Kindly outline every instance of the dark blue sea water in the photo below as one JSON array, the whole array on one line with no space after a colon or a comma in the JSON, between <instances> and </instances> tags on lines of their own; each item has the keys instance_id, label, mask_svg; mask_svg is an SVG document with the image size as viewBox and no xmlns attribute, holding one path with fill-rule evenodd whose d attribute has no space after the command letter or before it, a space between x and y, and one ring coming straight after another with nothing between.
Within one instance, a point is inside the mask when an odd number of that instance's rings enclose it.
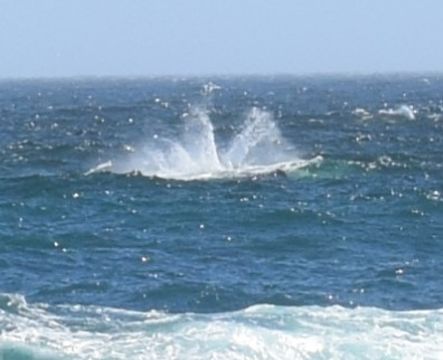
<instances>
[{"instance_id":1,"label":"dark blue sea water","mask_svg":"<svg viewBox=\"0 0 443 360\"><path fill-rule=\"evenodd\" d=\"M438 75L335 77L100 79L0 81L0 359L286 359L368 359L443 358L443 77Z\"/></svg>"}]
</instances>

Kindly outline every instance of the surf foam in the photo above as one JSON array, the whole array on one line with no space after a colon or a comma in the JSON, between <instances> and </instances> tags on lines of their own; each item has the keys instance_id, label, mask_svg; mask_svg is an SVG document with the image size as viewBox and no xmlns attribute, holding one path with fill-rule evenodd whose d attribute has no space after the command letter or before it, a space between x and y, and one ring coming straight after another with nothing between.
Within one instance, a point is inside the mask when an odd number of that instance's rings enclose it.
<instances>
[{"instance_id":1,"label":"surf foam","mask_svg":"<svg viewBox=\"0 0 443 360\"><path fill-rule=\"evenodd\" d=\"M27 358L38 359L56 358L95 359L260 359L404 359L416 358L441 359L443 355L443 310L401 311L389 311L376 308L360 308L350 309L337 306L325 307L309 306L291 307L268 305L256 305L239 311L210 314L185 313L181 314L169 314L155 311L141 312L94 306L68 305L28 304L23 297L15 294L0 294L0 358L12 353L33 355Z\"/></svg>"},{"instance_id":2,"label":"surf foam","mask_svg":"<svg viewBox=\"0 0 443 360\"><path fill-rule=\"evenodd\" d=\"M226 146L221 146L216 140L212 123L208 111L204 108L192 107L189 112L183 115L183 130L180 138L174 139L156 136L149 142L137 147L134 152L123 158L108 161L98 165L85 174L90 174L102 171L108 171L116 173L127 173L136 172L146 176L182 180L189 180L247 176L271 173L279 170L289 172L316 162L322 161L320 156L309 160L300 159L293 148L282 135L271 114L257 108L252 108L248 113L241 129Z\"/></svg>"}]
</instances>

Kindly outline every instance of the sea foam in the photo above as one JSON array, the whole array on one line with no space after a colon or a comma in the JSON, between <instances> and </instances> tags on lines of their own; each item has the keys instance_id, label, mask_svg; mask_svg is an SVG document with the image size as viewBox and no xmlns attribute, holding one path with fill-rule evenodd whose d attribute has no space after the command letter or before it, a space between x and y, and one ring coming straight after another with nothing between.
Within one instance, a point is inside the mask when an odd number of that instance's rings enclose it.
<instances>
[{"instance_id":1,"label":"sea foam","mask_svg":"<svg viewBox=\"0 0 443 360\"><path fill-rule=\"evenodd\" d=\"M1 294L0 299L0 359L56 359L60 358L91 359L290 359L397 359L414 358L441 359L443 355L443 310L401 311L389 311L376 308L359 308L351 309L338 306L325 307L311 306L290 307L270 305L257 305L233 312L206 314L189 313L171 314L156 311L140 312L95 306L69 305L28 304L22 296L11 294Z\"/></svg>"},{"instance_id":2,"label":"sea foam","mask_svg":"<svg viewBox=\"0 0 443 360\"><path fill-rule=\"evenodd\" d=\"M253 107L247 114L244 122L240 130L224 147L216 141L214 127L209 116L209 112L204 108L192 107L189 112L183 115L183 130L178 138L173 139L156 135L153 139L140 145L129 155L104 162L89 170L87 175L97 172L106 171L117 173L127 173L136 172L146 176L180 180L189 180L249 176L270 173L277 171L289 172L322 160L320 156L307 160L301 159L291 144L286 141L270 113Z\"/></svg>"}]
</instances>

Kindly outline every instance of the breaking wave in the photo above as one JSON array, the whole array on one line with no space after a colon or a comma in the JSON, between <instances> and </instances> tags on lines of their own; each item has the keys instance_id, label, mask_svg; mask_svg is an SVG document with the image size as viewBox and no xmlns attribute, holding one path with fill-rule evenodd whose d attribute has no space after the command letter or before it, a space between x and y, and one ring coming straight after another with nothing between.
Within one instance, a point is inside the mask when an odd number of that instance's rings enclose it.
<instances>
[{"instance_id":1,"label":"breaking wave","mask_svg":"<svg viewBox=\"0 0 443 360\"><path fill-rule=\"evenodd\" d=\"M206 314L187 313L171 314L155 311L141 312L95 306L69 305L28 304L22 296L15 294L0 294L0 359L207 359L381 359L403 359L418 358L441 359L443 355L443 310L399 311L389 311L376 308L358 308L352 309L335 306L328 307L308 306L292 307L269 305L257 305L234 312Z\"/></svg>"},{"instance_id":2,"label":"breaking wave","mask_svg":"<svg viewBox=\"0 0 443 360\"><path fill-rule=\"evenodd\" d=\"M291 145L285 140L270 113L253 107L247 115L240 132L224 146L218 143L215 138L214 129L207 110L200 108L192 108L190 112L183 115L184 126L181 136L175 140L155 135L151 141L138 147L127 157L108 161L98 165L90 170L86 174L104 171L108 171L116 173L127 173L136 172L146 176L182 180L190 180L248 176L270 173L278 171L289 172L322 160L320 156L309 160L300 159Z\"/></svg>"}]
</instances>

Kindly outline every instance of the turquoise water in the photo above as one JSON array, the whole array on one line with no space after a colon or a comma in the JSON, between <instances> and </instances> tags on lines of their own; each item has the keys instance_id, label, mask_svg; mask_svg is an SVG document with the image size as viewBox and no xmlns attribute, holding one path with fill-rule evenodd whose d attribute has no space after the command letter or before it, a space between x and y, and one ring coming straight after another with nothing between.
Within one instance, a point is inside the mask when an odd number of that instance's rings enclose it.
<instances>
[{"instance_id":1,"label":"turquoise water","mask_svg":"<svg viewBox=\"0 0 443 360\"><path fill-rule=\"evenodd\" d=\"M69 359L230 358L234 359L425 358L443 358L443 284L440 276L443 271L443 77L414 75L374 77L320 77L62 80L2 81L0 87L0 359Z\"/></svg>"}]
</instances>

